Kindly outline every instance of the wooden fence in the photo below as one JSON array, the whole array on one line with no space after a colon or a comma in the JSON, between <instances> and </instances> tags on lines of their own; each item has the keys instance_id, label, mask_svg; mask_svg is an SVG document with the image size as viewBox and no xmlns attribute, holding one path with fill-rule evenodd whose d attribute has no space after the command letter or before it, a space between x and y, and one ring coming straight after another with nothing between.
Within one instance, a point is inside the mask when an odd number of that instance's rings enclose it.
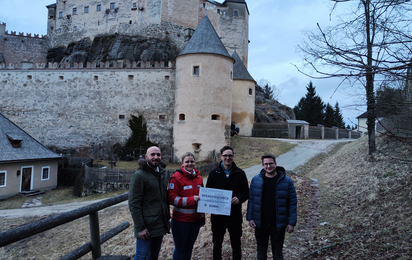
<instances>
[{"instance_id":1,"label":"wooden fence","mask_svg":"<svg viewBox=\"0 0 412 260\"><path fill-rule=\"evenodd\" d=\"M122 202L128 200L128 194L127 193L105 200L64 213L32 222L10 230L0 233L0 247L2 247L32 236L42 232L80 218L89 215L90 233L91 240L82 246L59 259L62 260L71 260L78 259L90 252L92 252L92 259L95 260L101 258L101 244L105 242L126 229L130 226L130 223L126 221L101 235L100 234L98 215L98 211ZM126 259L130 258L126 256L119 256L119 258Z\"/></svg>"}]
</instances>

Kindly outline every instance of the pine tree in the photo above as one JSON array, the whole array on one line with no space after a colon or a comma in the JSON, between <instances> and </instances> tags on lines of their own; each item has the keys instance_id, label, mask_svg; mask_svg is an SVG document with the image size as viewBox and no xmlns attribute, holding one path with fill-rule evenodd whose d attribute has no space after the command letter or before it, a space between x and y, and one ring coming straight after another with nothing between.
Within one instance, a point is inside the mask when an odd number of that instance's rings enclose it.
<instances>
[{"instance_id":1,"label":"pine tree","mask_svg":"<svg viewBox=\"0 0 412 260\"><path fill-rule=\"evenodd\" d=\"M328 103L327 102L325 113L324 126L329 127L335 126L335 112L332 106Z\"/></svg>"},{"instance_id":2,"label":"pine tree","mask_svg":"<svg viewBox=\"0 0 412 260\"><path fill-rule=\"evenodd\" d=\"M307 90L305 97L300 100L297 106L293 109L295 113L296 119L301 120L307 121L311 126L315 126L318 124L324 124L324 112L325 106L323 102L320 97L316 95L315 87L313 85L311 81L306 88Z\"/></svg>"},{"instance_id":3,"label":"pine tree","mask_svg":"<svg viewBox=\"0 0 412 260\"><path fill-rule=\"evenodd\" d=\"M338 102L337 101L335 105L334 116L335 126L339 128L345 128L345 122L344 122L342 114L341 114Z\"/></svg>"}]
</instances>

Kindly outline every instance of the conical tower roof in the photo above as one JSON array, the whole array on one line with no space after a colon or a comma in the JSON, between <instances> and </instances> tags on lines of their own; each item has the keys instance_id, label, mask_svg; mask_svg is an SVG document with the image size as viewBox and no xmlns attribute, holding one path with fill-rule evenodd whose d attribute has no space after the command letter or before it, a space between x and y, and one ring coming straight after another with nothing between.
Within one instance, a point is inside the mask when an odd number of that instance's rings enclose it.
<instances>
[{"instance_id":1,"label":"conical tower roof","mask_svg":"<svg viewBox=\"0 0 412 260\"><path fill-rule=\"evenodd\" d=\"M222 55L227 57L232 58L227 51L216 32L206 14L200 22L198 26L193 35L182 51L179 56L187 54L197 54L202 53L215 54Z\"/></svg>"},{"instance_id":2,"label":"conical tower roof","mask_svg":"<svg viewBox=\"0 0 412 260\"><path fill-rule=\"evenodd\" d=\"M233 71L233 79L246 80L250 80L256 82L253 78L249 73L247 69L242 61L236 51L232 54L232 57L235 61Z\"/></svg>"}]
</instances>

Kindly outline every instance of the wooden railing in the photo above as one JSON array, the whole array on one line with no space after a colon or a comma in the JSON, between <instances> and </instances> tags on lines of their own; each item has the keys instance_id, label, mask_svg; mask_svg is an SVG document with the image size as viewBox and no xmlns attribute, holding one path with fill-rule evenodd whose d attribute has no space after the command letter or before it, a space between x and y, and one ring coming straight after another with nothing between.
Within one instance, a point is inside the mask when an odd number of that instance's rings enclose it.
<instances>
[{"instance_id":1,"label":"wooden railing","mask_svg":"<svg viewBox=\"0 0 412 260\"><path fill-rule=\"evenodd\" d=\"M68 212L35 221L7 231L0 233L0 247L2 247L37 234L85 216L89 214L90 234L92 240L59 259L70 260L77 259L92 251L92 258L95 260L101 257L101 244L118 234L130 226L129 222L126 221L112 229L101 235L99 229L98 211L122 202L128 199L128 193L124 193L124 194L88 205Z\"/></svg>"}]
</instances>

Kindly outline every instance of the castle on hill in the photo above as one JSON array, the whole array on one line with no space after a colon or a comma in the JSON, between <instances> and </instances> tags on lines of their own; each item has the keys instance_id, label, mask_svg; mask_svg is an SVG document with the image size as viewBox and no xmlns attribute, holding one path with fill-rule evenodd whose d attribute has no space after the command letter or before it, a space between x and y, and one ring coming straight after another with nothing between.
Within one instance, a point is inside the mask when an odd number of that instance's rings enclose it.
<instances>
[{"instance_id":1,"label":"castle on hill","mask_svg":"<svg viewBox=\"0 0 412 260\"><path fill-rule=\"evenodd\" d=\"M230 126L233 121L240 127L240 135L251 136L254 121L255 81L247 71L249 12L245 0L231 0L220 3L202 0L140 0L112 1L57 0L55 4L48 5L48 20L47 37L36 37L6 32L6 24L0 25L0 40L5 44L0 44L0 81L1 93L0 112L45 145L63 149L87 149L98 146L104 146L109 140L123 142L129 137L131 132L127 124L131 116L142 114L147 122L148 138L160 146L166 159L177 161L182 154L189 151L194 153L199 161L211 158L213 150L219 150L222 146L230 143ZM144 51L137 56L143 60L131 61L128 55L111 54L111 59L89 62L85 60L78 63L49 62L47 56L51 49L63 46L67 48L73 43L86 39L93 41L102 35L119 35L140 36L164 42L177 49L178 55L169 62L145 60Z\"/></svg>"}]
</instances>

